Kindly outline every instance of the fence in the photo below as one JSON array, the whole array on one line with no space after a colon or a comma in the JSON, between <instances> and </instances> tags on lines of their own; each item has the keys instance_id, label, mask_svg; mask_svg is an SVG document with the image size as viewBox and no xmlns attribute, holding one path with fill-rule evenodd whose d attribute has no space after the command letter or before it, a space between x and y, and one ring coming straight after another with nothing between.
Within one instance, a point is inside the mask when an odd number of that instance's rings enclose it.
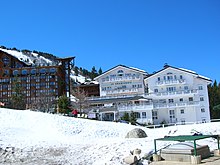
<instances>
[{"instance_id":1,"label":"fence","mask_svg":"<svg viewBox=\"0 0 220 165\"><path fill-rule=\"evenodd\" d=\"M173 123L163 124L152 125L148 125L145 127L150 128L155 128L153 129L158 128L162 128L171 126L184 125L200 124L203 123L218 122L220 122L220 119L210 119L212 120L204 121L190 122L186 122L182 123L182 122Z\"/></svg>"}]
</instances>

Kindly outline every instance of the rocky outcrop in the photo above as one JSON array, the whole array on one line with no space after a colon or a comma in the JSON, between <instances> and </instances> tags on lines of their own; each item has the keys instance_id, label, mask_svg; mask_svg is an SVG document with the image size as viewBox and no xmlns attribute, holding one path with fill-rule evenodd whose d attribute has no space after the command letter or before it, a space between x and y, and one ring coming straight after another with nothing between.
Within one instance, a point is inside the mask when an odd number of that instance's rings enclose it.
<instances>
[{"instance_id":1,"label":"rocky outcrop","mask_svg":"<svg viewBox=\"0 0 220 165\"><path fill-rule=\"evenodd\" d=\"M144 130L143 130L139 128L136 128L128 132L125 138L143 138L147 137L147 135Z\"/></svg>"}]
</instances>

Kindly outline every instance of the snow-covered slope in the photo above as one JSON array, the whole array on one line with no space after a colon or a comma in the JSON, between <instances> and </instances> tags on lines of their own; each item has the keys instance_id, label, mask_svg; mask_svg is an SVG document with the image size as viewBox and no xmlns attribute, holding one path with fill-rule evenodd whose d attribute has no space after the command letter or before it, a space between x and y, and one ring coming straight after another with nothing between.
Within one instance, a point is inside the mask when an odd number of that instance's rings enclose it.
<instances>
[{"instance_id":1,"label":"snow-covered slope","mask_svg":"<svg viewBox=\"0 0 220 165\"><path fill-rule=\"evenodd\" d=\"M47 59L44 57L39 55L39 54L31 52L26 53L26 54L21 51L15 50L6 49L0 48L0 50L5 52L15 57L19 60L26 63L26 64L33 65L48 65L52 64L52 61L48 59Z\"/></svg>"},{"instance_id":2,"label":"snow-covered slope","mask_svg":"<svg viewBox=\"0 0 220 165\"><path fill-rule=\"evenodd\" d=\"M129 155L130 151L138 148L142 150L141 156L154 150L153 140L156 138L160 138L166 135L187 135L192 134L194 130L200 131L204 134L220 134L220 123L211 123L190 125L174 126L165 128L149 129L141 127L147 134L149 137L140 139L129 139L125 138L127 132L138 127L127 124L121 123L105 122L74 118L31 111L22 111L0 108L0 164L29 164L33 165L42 164L59 164L72 165L85 164L102 165L106 164L111 165L123 164L123 158ZM196 142L199 144L208 144L211 150L215 149L218 146L216 140L212 139L207 139ZM169 142L160 142L157 147L160 148L166 146Z\"/></svg>"}]
</instances>

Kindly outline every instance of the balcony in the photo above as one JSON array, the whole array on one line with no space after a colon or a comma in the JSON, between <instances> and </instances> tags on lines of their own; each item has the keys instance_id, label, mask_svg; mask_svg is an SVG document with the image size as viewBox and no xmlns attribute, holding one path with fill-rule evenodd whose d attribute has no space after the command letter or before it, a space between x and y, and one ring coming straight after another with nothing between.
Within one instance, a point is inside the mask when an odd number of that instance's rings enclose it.
<instances>
[{"instance_id":1,"label":"balcony","mask_svg":"<svg viewBox=\"0 0 220 165\"><path fill-rule=\"evenodd\" d=\"M124 105L118 105L118 111L131 111L146 110L144 111L148 110L152 110L153 108L153 104L151 103L147 104L138 104Z\"/></svg>"},{"instance_id":2,"label":"balcony","mask_svg":"<svg viewBox=\"0 0 220 165\"><path fill-rule=\"evenodd\" d=\"M111 90L107 90L105 91L106 95L124 95L128 94L128 95L141 93L140 92L138 88L134 88L132 89L121 89Z\"/></svg>"},{"instance_id":3,"label":"balcony","mask_svg":"<svg viewBox=\"0 0 220 165\"><path fill-rule=\"evenodd\" d=\"M170 85L181 84L185 84L186 82L186 81L182 79L177 79L179 80L176 79L174 80L168 80L158 81L157 80L156 85L160 86L165 85Z\"/></svg>"},{"instance_id":4,"label":"balcony","mask_svg":"<svg viewBox=\"0 0 220 165\"><path fill-rule=\"evenodd\" d=\"M200 102L198 101L192 101L188 102L184 102L170 103L154 103L153 108L175 108L180 107L195 106L199 106L200 104Z\"/></svg>"},{"instance_id":5,"label":"balcony","mask_svg":"<svg viewBox=\"0 0 220 165\"><path fill-rule=\"evenodd\" d=\"M139 76L117 76L119 77L109 78L104 78L103 77L102 82L111 82L120 81L135 80L139 80L142 78Z\"/></svg>"},{"instance_id":6,"label":"balcony","mask_svg":"<svg viewBox=\"0 0 220 165\"><path fill-rule=\"evenodd\" d=\"M180 95L185 96L189 95L189 96L194 94L198 94L198 90L196 89L192 89L194 90L187 90L173 91L167 92L169 91L164 92L150 93L148 94L148 98L149 96L152 97L165 97L169 96L170 98L170 96L175 97L175 96L179 97Z\"/></svg>"}]
</instances>

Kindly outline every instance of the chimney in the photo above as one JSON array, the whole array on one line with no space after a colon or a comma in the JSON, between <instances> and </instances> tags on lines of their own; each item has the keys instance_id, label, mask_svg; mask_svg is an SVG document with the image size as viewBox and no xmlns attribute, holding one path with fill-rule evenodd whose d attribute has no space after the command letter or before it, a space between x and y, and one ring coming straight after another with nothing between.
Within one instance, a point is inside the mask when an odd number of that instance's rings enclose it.
<instances>
[{"instance_id":1,"label":"chimney","mask_svg":"<svg viewBox=\"0 0 220 165\"><path fill-rule=\"evenodd\" d=\"M164 68L170 67L169 66L166 62L164 65Z\"/></svg>"}]
</instances>

